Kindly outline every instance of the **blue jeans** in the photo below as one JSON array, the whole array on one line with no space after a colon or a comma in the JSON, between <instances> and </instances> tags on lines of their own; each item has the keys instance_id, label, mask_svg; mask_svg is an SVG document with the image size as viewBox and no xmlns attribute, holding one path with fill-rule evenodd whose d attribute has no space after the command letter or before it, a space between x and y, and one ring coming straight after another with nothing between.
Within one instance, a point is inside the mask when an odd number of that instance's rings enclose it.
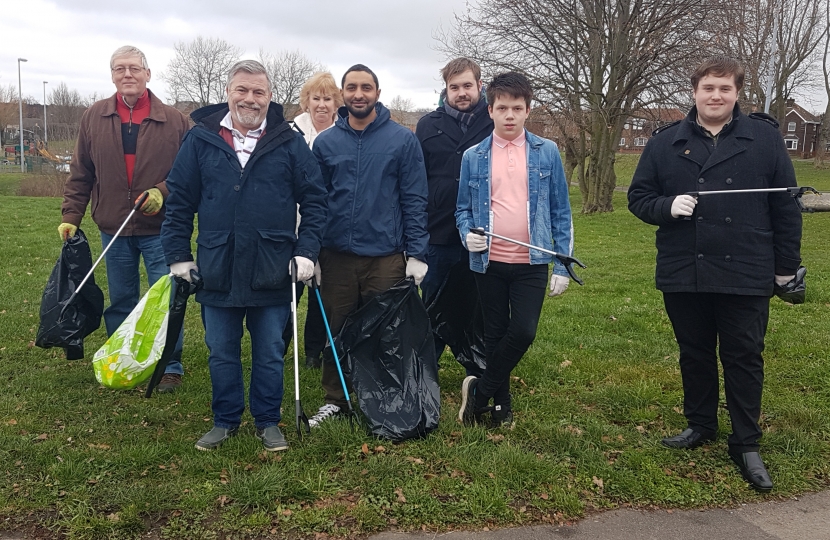
<instances>
[{"instance_id":1,"label":"blue jeans","mask_svg":"<svg viewBox=\"0 0 830 540\"><path fill-rule=\"evenodd\" d=\"M212 408L215 426L230 429L238 427L245 407L243 374L241 359L241 341L243 334L243 318L251 336L252 364L249 397L250 411L259 430L278 425L281 417L280 411L283 395L284 344L282 334L290 314L290 304L274 306L237 308L225 308L202 305L202 317L205 330L205 342L210 352L208 361L212 386Z\"/></svg>"},{"instance_id":2,"label":"blue jeans","mask_svg":"<svg viewBox=\"0 0 830 540\"><path fill-rule=\"evenodd\" d=\"M108 336L113 334L140 301L140 285L139 258L143 257L150 287L170 271L165 262L162 246L158 234L148 236L121 236L117 238L105 256L110 305L103 313ZM183 329L179 336L172 356L164 373L183 374L183 367L181 363L183 336ZM113 236L101 231L102 244L104 248L112 241Z\"/></svg>"}]
</instances>

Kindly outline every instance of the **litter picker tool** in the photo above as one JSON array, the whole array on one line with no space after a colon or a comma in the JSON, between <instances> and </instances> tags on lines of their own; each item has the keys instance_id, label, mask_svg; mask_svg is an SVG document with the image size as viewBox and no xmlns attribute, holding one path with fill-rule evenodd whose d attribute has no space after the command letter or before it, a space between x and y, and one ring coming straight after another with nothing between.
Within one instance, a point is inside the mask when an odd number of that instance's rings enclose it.
<instances>
[{"instance_id":1,"label":"litter picker tool","mask_svg":"<svg viewBox=\"0 0 830 540\"><path fill-rule=\"evenodd\" d=\"M145 398L151 398L154 388L158 385L175 350L177 341L183 327L188 298L202 288L203 282L201 275L196 270L190 270L191 282L182 277L172 276L173 282L173 289L169 306L170 310L164 348L145 391Z\"/></svg>"},{"instance_id":2,"label":"litter picker tool","mask_svg":"<svg viewBox=\"0 0 830 540\"><path fill-rule=\"evenodd\" d=\"M813 210L805 207L801 199L804 193L812 193L816 195L820 194L815 188L808 186L796 186L792 187L770 188L743 189L731 190L696 191L684 193L694 197L714 195L739 194L758 193L766 193L785 192L790 194L802 212L812 212Z\"/></svg>"},{"instance_id":3,"label":"litter picker tool","mask_svg":"<svg viewBox=\"0 0 830 540\"><path fill-rule=\"evenodd\" d=\"M297 294L296 290L297 278L297 265L296 260L292 258L290 266L291 281L292 301L291 306L293 329L293 345L295 385L295 417L296 429L299 440L302 440L304 425L306 433L310 433L310 426L309 421L302 407L300 395L298 338L297 331L298 327L297 316Z\"/></svg>"},{"instance_id":4,"label":"litter picker tool","mask_svg":"<svg viewBox=\"0 0 830 540\"><path fill-rule=\"evenodd\" d=\"M575 264L582 268L586 268L586 265L574 257L555 252L541 247L526 243L497 234L485 230L480 228L471 228L470 232L480 235L493 237L532 249L537 250L550 255L554 257L564 265L570 277L580 285L584 285L584 283L574 272L572 265Z\"/></svg>"},{"instance_id":5,"label":"litter picker tool","mask_svg":"<svg viewBox=\"0 0 830 540\"><path fill-rule=\"evenodd\" d=\"M328 339L330 343L332 352L339 377L348 407L350 418L353 418L355 415L350 397L341 366L337 351L322 301L318 285L316 281L316 277L313 276L311 280L311 287L314 291L319 305Z\"/></svg>"},{"instance_id":6,"label":"litter picker tool","mask_svg":"<svg viewBox=\"0 0 830 540\"><path fill-rule=\"evenodd\" d=\"M135 213L144 203L147 199L148 193L144 192L137 200L132 209L111 240L104 249L87 274L66 302L61 311L61 317L67 308L72 302L84 286L88 280L93 274L95 269L101 261L116 239L120 234L126 225Z\"/></svg>"}]
</instances>

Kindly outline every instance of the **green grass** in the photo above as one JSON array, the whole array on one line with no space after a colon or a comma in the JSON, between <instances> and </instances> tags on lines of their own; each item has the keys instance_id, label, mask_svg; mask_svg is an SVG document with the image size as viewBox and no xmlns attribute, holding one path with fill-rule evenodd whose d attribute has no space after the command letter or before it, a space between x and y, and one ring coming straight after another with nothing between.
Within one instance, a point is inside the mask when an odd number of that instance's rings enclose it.
<instances>
[{"instance_id":1,"label":"green grass","mask_svg":"<svg viewBox=\"0 0 830 540\"><path fill-rule=\"evenodd\" d=\"M293 430L293 368L286 367L285 430L292 448L279 456L264 454L247 413L240 434L214 453L197 452L192 445L210 426L210 386L202 328L195 304L188 310L185 339L185 383L179 392L144 400L142 390L114 391L98 386L89 360L67 362L60 351L33 348L41 293L60 248L55 228L59 220L59 199L0 196L0 247L3 283L0 298L0 382L0 529L39 529L42 534L79 538L136 538L150 530L163 539L329 534L353 537L390 528L440 530L566 521L590 511L626 505L699 508L767 499L748 488L726 455L729 416L721 409L719 442L695 451L672 452L660 446L660 438L685 428L676 344L658 292L654 288L654 230L623 210L610 214L574 216L578 255L589 267L581 272L586 287L571 286L563 297L546 299L536 342L514 372L515 431L490 432L455 424L463 371L446 354L442 360L442 423L428 439L395 445L371 439L345 422L327 424L299 443ZM827 488L830 475L830 383L827 309L830 305L830 250L830 213L806 215L802 257L808 267L808 303L795 307L773 299L767 340L762 449L776 485L772 498ZM318 372L301 370L305 409L310 412L323 402ZM101 329L87 339L87 359L105 341ZM88 218L83 222L96 256L100 251L97 231ZM615 193L615 208L625 209L624 194ZM98 282L105 285L104 268L98 269ZM578 194L574 188L572 204L578 208Z\"/></svg>"}]
</instances>

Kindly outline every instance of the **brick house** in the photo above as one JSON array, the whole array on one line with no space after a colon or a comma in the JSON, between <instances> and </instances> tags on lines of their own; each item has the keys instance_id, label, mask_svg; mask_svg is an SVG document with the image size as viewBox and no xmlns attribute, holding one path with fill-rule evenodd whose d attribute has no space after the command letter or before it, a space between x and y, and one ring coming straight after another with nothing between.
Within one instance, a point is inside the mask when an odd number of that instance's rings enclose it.
<instances>
[{"instance_id":1,"label":"brick house","mask_svg":"<svg viewBox=\"0 0 830 540\"><path fill-rule=\"evenodd\" d=\"M634 112L624 125L619 144L619 152L624 153L641 153L645 147L654 130L661 126L683 119L686 115L679 108L661 107L647 107Z\"/></svg>"},{"instance_id":2,"label":"brick house","mask_svg":"<svg viewBox=\"0 0 830 540\"><path fill-rule=\"evenodd\" d=\"M815 145L822 120L796 104L793 99L788 99L784 121L778 126L784 138L786 146L791 157L806 158L811 158L815 156Z\"/></svg>"}]
</instances>

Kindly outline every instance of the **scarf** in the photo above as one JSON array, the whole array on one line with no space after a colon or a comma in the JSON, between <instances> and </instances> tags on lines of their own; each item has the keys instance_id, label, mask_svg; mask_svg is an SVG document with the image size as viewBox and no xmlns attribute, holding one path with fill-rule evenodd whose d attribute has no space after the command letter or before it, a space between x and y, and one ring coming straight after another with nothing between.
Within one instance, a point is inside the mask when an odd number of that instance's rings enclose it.
<instances>
[{"instance_id":1,"label":"scarf","mask_svg":"<svg viewBox=\"0 0 830 540\"><path fill-rule=\"evenodd\" d=\"M446 101L446 89L443 90L439 99L439 103L443 104L445 112L457 121L463 133L465 133L474 120L476 115L480 115L487 110L486 96L482 87L480 98L478 102L471 112L462 112L450 106Z\"/></svg>"}]
</instances>

